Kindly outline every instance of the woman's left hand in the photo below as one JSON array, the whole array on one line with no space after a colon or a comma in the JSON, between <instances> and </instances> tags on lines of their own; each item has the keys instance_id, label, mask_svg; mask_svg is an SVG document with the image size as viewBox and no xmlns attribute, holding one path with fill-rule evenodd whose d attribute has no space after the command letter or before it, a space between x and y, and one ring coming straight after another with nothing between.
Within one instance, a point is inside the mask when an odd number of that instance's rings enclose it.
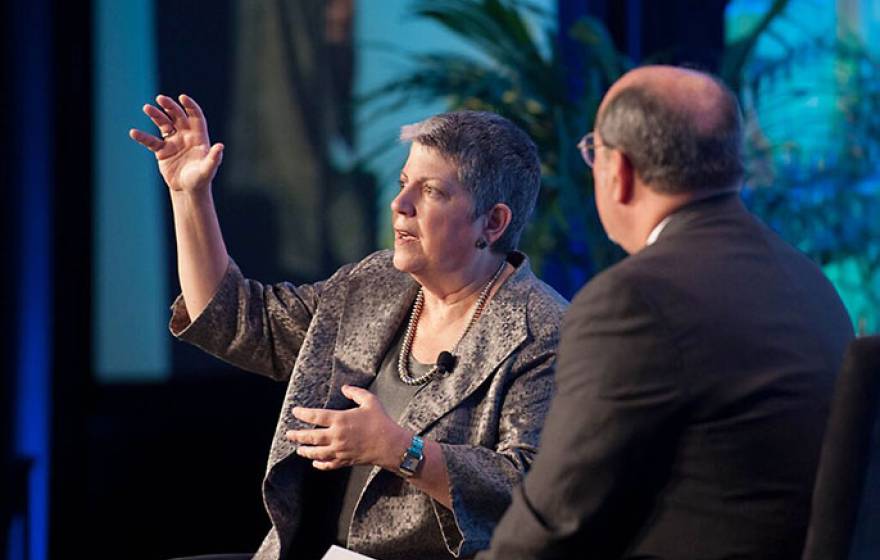
<instances>
[{"instance_id":1,"label":"woman's left hand","mask_svg":"<svg viewBox=\"0 0 880 560\"><path fill-rule=\"evenodd\" d=\"M316 429L290 430L285 436L291 441L299 444L297 454L312 461L314 467L321 470L329 470L355 465L372 464L391 470L396 470L412 435L389 417L377 397L365 389L347 385L342 387L342 394L359 405L347 411L294 407L293 414L297 419L316 425Z\"/></svg>"}]
</instances>

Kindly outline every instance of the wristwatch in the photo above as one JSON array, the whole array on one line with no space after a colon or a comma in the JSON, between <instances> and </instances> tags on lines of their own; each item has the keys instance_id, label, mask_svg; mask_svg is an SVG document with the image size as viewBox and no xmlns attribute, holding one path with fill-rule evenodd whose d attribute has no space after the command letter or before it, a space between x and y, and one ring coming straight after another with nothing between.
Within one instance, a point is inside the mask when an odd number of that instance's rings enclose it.
<instances>
[{"instance_id":1,"label":"wristwatch","mask_svg":"<svg viewBox=\"0 0 880 560\"><path fill-rule=\"evenodd\" d=\"M417 435L413 435L409 448L404 453L402 457L401 462L398 468L400 474L407 478L414 476L418 470L424 458L423 452L424 442L422 438Z\"/></svg>"}]
</instances>

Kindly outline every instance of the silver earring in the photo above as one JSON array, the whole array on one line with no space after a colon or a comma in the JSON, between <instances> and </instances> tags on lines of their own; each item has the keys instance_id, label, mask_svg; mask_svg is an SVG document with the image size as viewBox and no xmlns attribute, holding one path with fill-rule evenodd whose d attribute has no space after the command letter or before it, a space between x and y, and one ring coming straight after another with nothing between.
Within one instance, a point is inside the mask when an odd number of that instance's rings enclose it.
<instances>
[{"instance_id":1,"label":"silver earring","mask_svg":"<svg viewBox=\"0 0 880 560\"><path fill-rule=\"evenodd\" d=\"M479 249L484 249L488 246L488 242L485 239L481 238L476 241L475 246Z\"/></svg>"}]
</instances>

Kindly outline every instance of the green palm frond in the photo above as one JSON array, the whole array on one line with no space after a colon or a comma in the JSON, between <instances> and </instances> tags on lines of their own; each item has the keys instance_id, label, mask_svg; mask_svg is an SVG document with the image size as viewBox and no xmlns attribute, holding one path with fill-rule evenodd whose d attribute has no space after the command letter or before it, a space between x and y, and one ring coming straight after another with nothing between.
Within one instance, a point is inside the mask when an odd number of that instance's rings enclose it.
<instances>
[{"instance_id":1,"label":"green palm frond","mask_svg":"<svg viewBox=\"0 0 880 560\"><path fill-rule=\"evenodd\" d=\"M578 56L585 66L583 91L573 93L568 83L566 67L559 49L559 36L553 20L545 13L526 2L511 0L416 0L412 6L413 14L442 26L476 52L473 56L440 52L410 55L414 68L362 97L361 102L388 108L402 102L446 100L450 109L490 110L508 118L526 131L536 143L542 163L543 186L535 212L521 243L539 271L549 257L565 267L597 271L614 262L620 255L602 232L593 204L591 177L575 146L580 137L592 127L592 118L605 90L628 66L601 23L591 18L581 19L566 33L580 49Z\"/></svg>"},{"instance_id":2,"label":"green palm frond","mask_svg":"<svg viewBox=\"0 0 880 560\"><path fill-rule=\"evenodd\" d=\"M721 64L719 75L734 91L739 92L742 86L742 79L745 67L760 37L766 32L773 21L780 16L789 4L789 0L774 0L773 4L749 33L737 41L727 46Z\"/></svg>"}]
</instances>

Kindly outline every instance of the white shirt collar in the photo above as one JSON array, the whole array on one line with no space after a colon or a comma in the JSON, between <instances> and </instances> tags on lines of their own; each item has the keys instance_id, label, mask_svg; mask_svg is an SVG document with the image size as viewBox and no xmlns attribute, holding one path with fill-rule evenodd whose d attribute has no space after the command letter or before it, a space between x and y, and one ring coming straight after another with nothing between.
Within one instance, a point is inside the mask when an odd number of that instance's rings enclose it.
<instances>
[{"instance_id":1,"label":"white shirt collar","mask_svg":"<svg viewBox=\"0 0 880 560\"><path fill-rule=\"evenodd\" d=\"M671 220L673 215L670 214L654 227L647 238L646 243L646 247L654 244L659 237L661 233Z\"/></svg>"}]
</instances>

